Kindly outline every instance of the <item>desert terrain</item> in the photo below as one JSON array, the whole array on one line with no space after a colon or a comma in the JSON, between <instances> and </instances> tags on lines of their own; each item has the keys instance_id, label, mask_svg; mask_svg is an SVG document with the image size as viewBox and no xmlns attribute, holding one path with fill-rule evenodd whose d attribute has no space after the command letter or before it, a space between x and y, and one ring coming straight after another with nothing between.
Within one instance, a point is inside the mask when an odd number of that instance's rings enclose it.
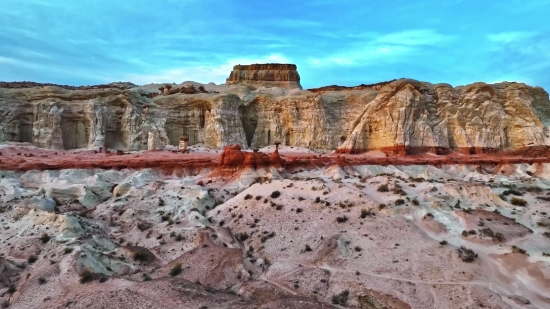
<instances>
[{"instance_id":1,"label":"desert terrain","mask_svg":"<svg viewBox=\"0 0 550 309\"><path fill-rule=\"evenodd\" d=\"M4 308L189 308L197 309L254 308L471 309L475 308L520 309L550 308L550 99L545 89L512 82L455 86L402 79L355 87L331 86L303 90L296 65L286 64L235 65L225 84L182 83L138 85L123 82L92 86L72 86L23 82L0 82L0 306Z\"/></svg>"},{"instance_id":2,"label":"desert terrain","mask_svg":"<svg viewBox=\"0 0 550 309\"><path fill-rule=\"evenodd\" d=\"M229 147L222 151L199 145L189 147L190 152L185 154L168 151L138 151L119 154L85 150L59 151L43 149L27 144L6 143L1 148L0 211L0 296L4 305L13 308L403 308L548 308L550 304L550 196L550 167L543 158L525 158L512 163L498 162L498 158L481 159L466 155L460 163L461 154L448 157L433 155L394 157L378 152L350 155L323 153L292 146L278 146L280 163L251 166L233 159L239 153L253 152ZM272 157L275 146L258 150Z\"/></svg>"}]
</instances>

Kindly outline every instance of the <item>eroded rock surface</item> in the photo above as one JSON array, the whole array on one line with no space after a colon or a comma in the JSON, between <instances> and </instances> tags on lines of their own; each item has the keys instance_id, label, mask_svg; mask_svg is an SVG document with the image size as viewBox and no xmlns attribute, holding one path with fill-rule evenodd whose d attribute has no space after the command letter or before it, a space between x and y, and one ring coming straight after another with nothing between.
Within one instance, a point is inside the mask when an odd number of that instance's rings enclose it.
<instances>
[{"instance_id":1,"label":"eroded rock surface","mask_svg":"<svg viewBox=\"0 0 550 309\"><path fill-rule=\"evenodd\" d=\"M178 146L180 138L188 138L188 145L203 144L208 147L222 149L227 145L239 144L248 149L266 147L280 141L283 145L344 152L360 152L381 150L389 154L415 154L427 152L442 154L457 152L467 154L504 152L525 155L546 155L550 141L550 103L547 92L539 87L531 87L521 83L473 84L454 88L446 84L434 85L409 79L403 79L371 85L363 85L351 89L331 86L312 90L289 89L282 85L269 88L247 86L248 81L281 80L285 83L296 83L299 79L294 65L265 64L237 67L228 80L231 86L185 82L170 89L197 89L189 92L168 90L170 95L147 96L158 92L156 84L130 88L122 87L79 89L45 86L22 88L0 88L0 141L28 142L40 147L61 150L66 149L106 147L117 150L146 150L149 131L157 136L164 144Z\"/></svg>"},{"instance_id":2,"label":"eroded rock surface","mask_svg":"<svg viewBox=\"0 0 550 309\"><path fill-rule=\"evenodd\" d=\"M226 82L227 85L240 84L252 86L274 87L289 88L295 88L302 89L300 82L300 77L297 70L297 66L293 64L254 64L250 65L235 65Z\"/></svg>"},{"instance_id":3,"label":"eroded rock surface","mask_svg":"<svg viewBox=\"0 0 550 309\"><path fill-rule=\"evenodd\" d=\"M446 308L471 307L496 308L545 308L550 305L547 274L550 269L550 205L545 191L550 185L545 173L550 163L507 163L506 173L500 173L505 165L495 163L422 165L360 164L360 156L314 153L309 150L280 146L247 151L236 145L229 145L221 152L202 149L204 158L210 161L210 166L200 168L197 146L190 146L186 154L158 151L116 155L90 151L56 156L59 161L93 162L93 156L120 164L140 163L132 168L0 171L0 297L10 302L11 308L100 308L104 307L129 308L301 308ZM2 160L21 157L46 161L37 148L4 146ZM183 170L144 167L151 162L162 161L163 156L170 158L166 166L182 161L189 165ZM461 247L472 250L470 261L459 251ZM394 157L374 155L375 159L390 160Z\"/></svg>"}]
</instances>

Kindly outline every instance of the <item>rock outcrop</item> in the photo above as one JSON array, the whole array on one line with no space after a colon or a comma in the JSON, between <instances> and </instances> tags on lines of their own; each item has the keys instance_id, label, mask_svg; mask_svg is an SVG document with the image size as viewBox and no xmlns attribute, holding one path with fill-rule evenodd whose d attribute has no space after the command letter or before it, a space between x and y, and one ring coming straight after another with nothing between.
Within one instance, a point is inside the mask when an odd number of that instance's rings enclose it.
<instances>
[{"instance_id":1,"label":"rock outcrop","mask_svg":"<svg viewBox=\"0 0 550 309\"><path fill-rule=\"evenodd\" d=\"M241 151L240 145L230 145L225 148L220 157L220 168L230 168L253 167L253 168L260 167L265 167L275 165L280 165L284 163L284 161L280 156L277 149L269 156L265 153L256 151L252 152L247 152Z\"/></svg>"},{"instance_id":2,"label":"rock outcrop","mask_svg":"<svg viewBox=\"0 0 550 309\"><path fill-rule=\"evenodd\" d=\"M356 86L351 86L351 87L335 85L325 86L317 88L314 88L306 89L312 92L318 93L322 93L330 91L335 91L358 90L374 90L378 91L379 90L386 85L396 80L394 78L394 80L376 83L374 84L368 84L370 85L363 84Z\"/></svg>"},{"instance_id":3,"label":"rock outcrop","mask_svg":"<svg viewBox=\"0 0 550 309\"><path fill-rule=\"evenodd\" d=\"M164 144L159 137L159 136L153 133L149 132L148 135L148 150L160 150L164 149Z\"/></svg>"},{"instance_id":4,"label":"rock outcrop","mask_svg":"<svg viewBox=\"0 0 550 309\"><path fill-rule=\"evenodd\" d=\"M254 64L250 65L235 65L225 84L229 85L240 84L252 86L276 87L289 88L297 88L302 89L300 82L300 77L297 70L297 66L293 64Z\"/></svg>"},{"instance_id":5,"label":"rock outcrop","mask_svg":"<svg viewBox=\"0 0 550 309\"><path fill-rule=\"evenodd\" d=\"M548 146L550 142L547 107L550 103L547 92L542 96L543 88L534 88L518 83L503 83L491 85L480 83L454 88L444 84L433 85L412 80L402 79L384 86L373 100L364 106L349 129L346 139L339 148L339 152L360 152L379 149L394 153L410 154L429 151L439 153L454 151L468 154L479 153L494 153L504 151L519 151L539 146Z\"/></svg>"},{"instance_id":6,"label":"rock outcrop","mask_svg":"<svg viewBox=\"0 0 550 309\"><path fill-rule=\"evenodd\" d=\"M454 88L446 84L432 84L406 79L349 88L330 87L309 90L287 89L278 87L253 89L248 82L276 79L285 74L280 80L299 80L299 75L292 73L293 65L267 65L236 66L228 82L234 86L203 85L199 93L175 93L168 88L169 95L147 96L157 92L158 86L145 86L128 89L111 88L87 90L74 90L51 86L15 89L0 88L0 141L29 142L39 147L62 150L67 149L106 147L110 149L131 151L147 149L148 133L154 133L164 145L178 146L182 138L187 138L189 146L199 144L218 149L234 144L240 144L244 148L261 148L279 142L285 145L348 153L381 150L389 154L414 154L428 152L443 154L458 152L467 154L504 152L529 155L546 153L550 142L550 103L547 92L539 87L531 87L521 83L473 84Z\"/></svg>"}]
</instances>

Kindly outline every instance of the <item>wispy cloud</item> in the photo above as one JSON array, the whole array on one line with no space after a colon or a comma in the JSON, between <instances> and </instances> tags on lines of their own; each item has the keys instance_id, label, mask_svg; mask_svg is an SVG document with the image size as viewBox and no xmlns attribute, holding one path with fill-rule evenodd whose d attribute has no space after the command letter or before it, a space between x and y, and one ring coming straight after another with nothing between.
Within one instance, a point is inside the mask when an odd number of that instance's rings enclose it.
<instances>
[{"instance_id":1,"label":"wispy cloud","mask_svg":"<svg viewBox=\"0 0 550 309\"><path fill-rule=\"evenodd\" d=\"M309 20L301 19L293 19L283 18L281 19L274 19L263 21L262 24L286 28L310 28L319 27L323 26L323 23L318 21Z\"/></svg>"},{"instance_id":2,"label":"wispy cloud","mask_svg":"<svg viewBox=\"0 0 550 309\"><path fill-rule=\"evenodd\" d=\"M421 29L419 30L410 30L387 34L379 37L376 40L376 42L383 43L398 45L403 45L416 46L423 45L427 46L432 45L436 45L441 43L448 42L452 40L452 36L440 34L436 30L432 29Z\"/></svg>"},{"instance_id":3,"label":"wispy cloud","mask_svg":"<svg viewBox=\"0 0 550 309\"><path fill-rule=\"evenodd\" d=\"M476 25L480 24L477 22L473 22L475 23L470 23L461 25L458 27L462 28L466 28Z\"/></svg>"},{"instance_id":4,"label":"wispy cloud","mask_svg":"<svg viewBox=\"0 0 550 309\"><path fill-rule=\"evenodd\" d=\"M498 33L490 34L487 36L488 40L492 42L505 44L510 43L526 40L531 38L537 35L537 32L512 31L514 32L502 32Z\"/></svg>"},{"instance_id":5,"label":"wispy cloud","mask_svg":"<svg viewBox=\"0 0 550 309\"><path fill-rule=\"evenodd\" d=\"M377 34L372 32L356 35L349 35L356 38L364 38L350 44L347 49L341 51L329 56L322 58L310 58L310 64L314 66L347 65L360 65L365 66L374 62L378 62L382 61L387 63L403 61L407 61L406 56L416 55L420 54L425 47L435 46L440 44L444 44L451 41L454 37L447 35L443 35L432 29L421 29L417 30L410 30L384 34Z\"/></svg>"},{"instance_id":6,"label":"wispy cloud","mask_svg":"<svg viewBox=\"0 0 550 309\"><path fill-rule=\"evenodd\" d=\"M93 68L80 69L76 70L72 68L61 65L52 65L48 63L43 63L27 61L13 58L5 57L0 56L0 63L4 67L11 67L23 72L28 71L48 71L50 75L62 74L69 77L76 78L85 78L93 75L96 80L100 82L108 82L113 80L104 72L97 72L93 70Z\"/></svg>"},{"instance_id":7,"label":"wispy cloud","mask_svg":"<svg viewBox=\"0 0 550 309\"><path fill-rule=\"evenodd\" d=\"M179 83L186 81L193 81L205 83L210 82L214 82L218 84L225 82L234 65L242 64L263 63L291 63L292 61L283 55L273 54L264 57L248 58L232 58L221 64L203 65L198 64L190 65L172 69L155 72L148 74L130 74L125 76L125 80L138 84L163 83L170 83L174 82Z\"/></svg>"}]
</instances>

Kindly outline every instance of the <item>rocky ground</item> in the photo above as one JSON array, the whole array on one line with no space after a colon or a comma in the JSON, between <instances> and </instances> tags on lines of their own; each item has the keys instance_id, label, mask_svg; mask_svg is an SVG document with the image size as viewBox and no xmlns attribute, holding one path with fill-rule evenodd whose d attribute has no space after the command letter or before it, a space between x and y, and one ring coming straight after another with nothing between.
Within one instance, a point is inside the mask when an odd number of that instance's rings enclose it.
<instances>
[{"instance_id":1,"label":"rocky ground","mask_svg":"<svg viewBox=\"0 0 550 309\"><path fill-rule=\"evenodd\" d=\"M366 164L352 155L346 156L347 165L334 154L307 153L302 149L280 149L281 157L292 163L286 167L218 167L220 152L197 146L194 153L182 155L169 152L140 152L100 159L150 162L163 157L177 156L182 160L202 158L209 163L171 171L143 166L69 168L0 170L0 304L14 308L391 308L550 308L550 302L550 182L550 166L544 162L510 163L487 161L460 162L444 161L431 165L406 160L404 164ZM54 155L50 151L12 144L1 149L3 167L16 158L36 163L84 161L104 155L82 150ZM333 158L308 165L303 163L320 155ZM381 153L369 153L370 158L389 159ZM270 154L274 149L266 148L260 150Z\"/></svg>"}]
</instances>

